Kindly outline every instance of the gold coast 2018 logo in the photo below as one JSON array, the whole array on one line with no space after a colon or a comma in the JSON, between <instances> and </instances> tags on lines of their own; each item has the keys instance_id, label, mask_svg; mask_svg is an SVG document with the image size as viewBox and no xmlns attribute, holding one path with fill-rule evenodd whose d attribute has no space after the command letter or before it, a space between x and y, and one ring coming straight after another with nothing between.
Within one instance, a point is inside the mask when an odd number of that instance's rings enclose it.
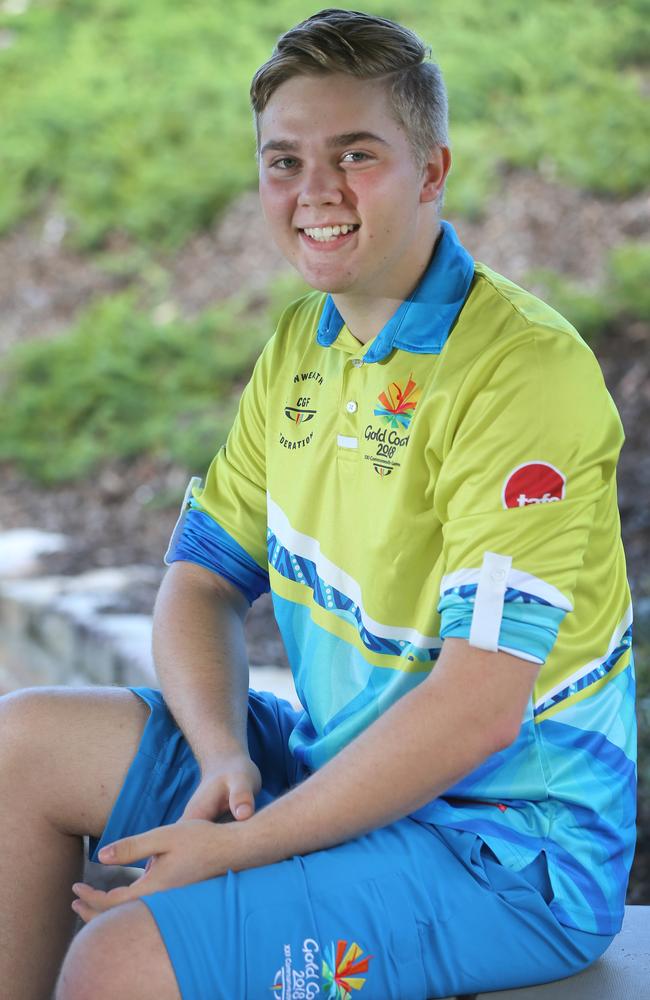
<instances>
[{"instance_id":1,"label":"gold coast 2018 logo","mask_svg":"<svg viewBox=\"0 0 650 1000\"><path fill-rule=\"evenodd\" d=\"M323 378L320 372L312 370L294 375L292 390L284 408L284 415L297 429L290 431L280 432L279 439L281 445L290 450L298 450L304 448L313 441L313 428L306 429L306 433L301 433L302 427L314 419L317 413L315 401L319 386L323 386Z\"/></svg>"},{"instance_id":2,"label":"gold coast 2018 logo","mask_svg":"<svg viewBox=\"0 0 650 1000\"><path fill-rule=\"evenodd\" d=\"M364 987L372 954L364 957L363 949L355 942L340 940L331 942L321 957L319 944L314 938L307 938L303 941L301 960L294 963L290 944L285 944L283 964L278 970L270 987L271 995L279 1000L315 1000L319 996L331 1000L351 1000L353 991L359 991Z\"/></svg>"},{"instance_id":3,"label":"gold coast 2018 logo","mask_svg":"<svg viewBox=\"0 0 650 1000\"><path fill-rule=\"evenodd\" d=\"M371 955L362 958L364 952L357 943L353 942L348 947L348 942L340 939L335 946L334 941L325 951L325 958L322 966L324 985L324 995L330 1000L348 1000L352 995L352 991L358 991L362 989L366 981L366 977L360 974L368 971Z\"/></svg>"},{"instance_id":4,"label":"gold coast 2018 logo","mask_svg":"<svg viewBox=\"0 0 650 1000\"><path fill-rule=\"evenodd\" d=\"M400 464L400 451L408 445L409 437L407 433L422 392L411 376L404 382L393 381L387 389L379 394L373 414L381 419L378 427L370 423L366 426L364 434L365 440L374 444L374 455L366 454L365 459L371 461L376 474L382 478L391 474Z\"/></svg>"}]
</instances>

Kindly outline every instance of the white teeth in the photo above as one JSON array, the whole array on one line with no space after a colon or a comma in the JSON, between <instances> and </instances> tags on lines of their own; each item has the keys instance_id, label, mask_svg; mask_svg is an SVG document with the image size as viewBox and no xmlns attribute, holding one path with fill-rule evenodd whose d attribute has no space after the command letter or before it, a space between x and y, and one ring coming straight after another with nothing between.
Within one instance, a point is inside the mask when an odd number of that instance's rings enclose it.
<instances>
[{"instance_id":1,"label":"white teeth","mask_svg":"<svg viewBox=\"0 0 650 1000\"><path fill-rule=\"evenodd\" d=\"M345 235L355 229L354 225L344 224L340 225L321 227L305 228L304 232L314 240L323 242L332 240L341 235Z\"/></svg>"}]
</instances>

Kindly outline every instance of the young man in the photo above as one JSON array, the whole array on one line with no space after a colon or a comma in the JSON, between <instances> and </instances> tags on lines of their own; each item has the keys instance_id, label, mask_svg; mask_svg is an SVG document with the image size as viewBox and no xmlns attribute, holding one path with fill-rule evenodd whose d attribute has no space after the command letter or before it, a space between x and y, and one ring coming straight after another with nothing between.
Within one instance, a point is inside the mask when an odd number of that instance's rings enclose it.
<instances>
[{"instance_id":1,"label":"young man","mask_svg":"<svg viewBox=\"0 0 650 1000\"><path fill-rule=\"evenodd\" d=\"M69 949L57 987L57 1000L115 998L367 998L415 1000L536 983L571 974L599 957L620 927L634 836L634 722L629 600L616 504L615 468L623 434L596 361L570 325L547 306L472 259L437 213L450 163L444 86L418 38L392 21L328 9L288 32L253 81L262 206L275 240L315 291L289 306L257 365L228 441L212 463L204 488L193 488L167 557L171 565L156 605L154 646L161 690L25 692L5 700L4 829L2 860L11 883L0 963L14 999L45 997L70 934L61 912L81 857L80 834L90 833L94 858L126 865L153 858L140 880L107 894L76 883L74 908L87 924ZM248 689L242 622L250 602L270 587L303 710ZM213 823L229 810L237 822Z\"/></svg>"}]
</instances>

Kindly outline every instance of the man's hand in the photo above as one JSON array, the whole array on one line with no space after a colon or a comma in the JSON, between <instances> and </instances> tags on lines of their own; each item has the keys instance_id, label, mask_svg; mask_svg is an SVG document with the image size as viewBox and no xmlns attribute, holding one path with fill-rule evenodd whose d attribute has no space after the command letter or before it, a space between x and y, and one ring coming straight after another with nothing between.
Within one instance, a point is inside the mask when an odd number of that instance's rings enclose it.
<instances>
[{"instance_id":1,"label":"man's hand","mask_svg":"<svg viewBox=\"0 0 650 1000\"><path fill-rule=\"evenodd\" d=\"M202 768L202 777L199 785L186 805L182 820L197 819L217 820L229 811L235 820L244 820L253 815L255 807L254 799L261 787L261 776L259 770L247 754L242 752L219 757L214 763L205 764Z\"/></svg>"},{"instance_id":2,"label":"man's hand","mask_svg":"<svg viewBox=\"0 0 650 1000\"><path fill-rule=\"evenodd\" d=\"M236 752L203 766L201 782L188 802L181 818L177 823L159 827L142 834L120 840L109 846L114 855L108 856L109 845L100 851L100 861L117 865L130 865L142 858L150 857L144 873L129 886L116 888L107 892L95 889L84 883L74 884L73 890L79 898L72 904L75 911L85 923L113 907L151 893L200 881L223 874L230 865L232 838L219 832L224 827L216 827L214 821L230 813L235 820L242 821L252 817L255 807L254 798L261 788L261 774L247 753Z\"/></svg>"},{"instance_id":3,"label":"man's hand","mask_svg":"<svg viewBox=\"0 0 650 1000\"><path fill-rule=\"evenodd\" d=\"M101 862L118 865L130 865L142 858L150 857L143 874L129 886L119 887L106 892L82 883L75 883L72 888L78 898L71 906L85 923L114 907L152 893L201 881L221 875L235 864L237 843L241 836L240 829L235 824L219 825L203 820L184 820L120 840L102 849L99 855Z\"/></svg>"}]
</instances>

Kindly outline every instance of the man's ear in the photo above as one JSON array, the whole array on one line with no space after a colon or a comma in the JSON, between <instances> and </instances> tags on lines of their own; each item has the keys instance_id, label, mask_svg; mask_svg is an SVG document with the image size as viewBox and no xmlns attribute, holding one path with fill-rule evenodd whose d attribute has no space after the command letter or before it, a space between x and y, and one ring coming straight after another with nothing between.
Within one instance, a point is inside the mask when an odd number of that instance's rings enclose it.
<instances>
[{"instance_id":1,"label":"man's ear","mask_svg":"<svg viewBox=\"0 0 650 1000\"><path fill-rule=\"evenodd\" d=\"M432 149L424 169L420 201L424 203L437 200L443 188L451 166L451 153L449 148L445 146L437 146Z\"/></svg>"}]
</instances>

